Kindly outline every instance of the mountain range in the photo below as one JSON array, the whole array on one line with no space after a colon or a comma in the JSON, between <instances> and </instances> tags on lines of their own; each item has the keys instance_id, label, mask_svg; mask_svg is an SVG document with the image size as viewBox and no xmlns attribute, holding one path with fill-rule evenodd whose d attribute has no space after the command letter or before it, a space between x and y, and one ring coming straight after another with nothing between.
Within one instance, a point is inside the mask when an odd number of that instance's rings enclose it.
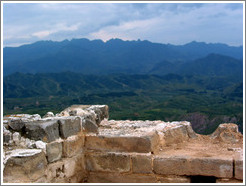
<instances>
[{"instance_id":1,"label":"mountain range","mask_svg":"<svg viewBox=\"0 0 246 186\"><path fill-rule=\"evenodd\" d=\"M59 42L49 41L42 41L18 47L4 47L3 52L3 106L4 114L25 113L33 114L38 113L43 115L49 111L56 113L73 104L108 104L110 109L110 119L115 119L181 121L190 121L194 130L200 133L208 134L214 131L220 123L238 123L241 133L243 129L243 46L235 47L222 44L211 44L194 41L184 45L177 45L154 43L147 41L125 41L118 39L112 39L106 42L99 40L73 39Z\"/></svg>"},{"instance_id":2,"label":"mountain range","mask_svg":"<svg viewBox=\"0 0 246 186\"><path fill-rule=\"evenodd\" d=\"M124 41L120 39L112 39L106 42L99 40L89 40L84 38L80 39L65 40L60 42L48 41L41 41L31 44L25 45L18 47L5 47L3 50L3 68L4 76L17 72L28 73L55 73L67 71L75 72L85 74L96 74L96 75L120 73L131 74L151 74L164 75L169 73L188 74L215 75L226 75L242 74L243 46L236 47L218 43L216 44L209 44L202 42L196 42L194 41L184 45L177 45L154 43L144 40L128 41Z\"/></svg>"}]
</instances>

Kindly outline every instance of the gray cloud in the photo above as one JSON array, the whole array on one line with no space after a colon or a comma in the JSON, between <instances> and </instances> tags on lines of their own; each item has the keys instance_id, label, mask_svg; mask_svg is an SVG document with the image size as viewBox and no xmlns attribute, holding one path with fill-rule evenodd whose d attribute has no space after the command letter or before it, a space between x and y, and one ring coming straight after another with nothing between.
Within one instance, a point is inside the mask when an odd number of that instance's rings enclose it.
<instances>
[{"instance_id":1,"label":"gray cloud","mask_svg":"<svg viewBox=\"0 0 246 186\"><path fill-rule=\"evenodd\" d=\"M117 37L128 40L145 39L155 42L164 43L183 44L193 40L209 42L220 42L232 45L242 45L243 39L243 8L242 4L234 3L175 3L83 3L57 3L53 4L49 3L4 3L3 10L3 38L4 46L19 45L25 43L31 43L40 40L60 40L84 37L92 39L99 39L106 40Z\"/></svg>"}]
</instances>

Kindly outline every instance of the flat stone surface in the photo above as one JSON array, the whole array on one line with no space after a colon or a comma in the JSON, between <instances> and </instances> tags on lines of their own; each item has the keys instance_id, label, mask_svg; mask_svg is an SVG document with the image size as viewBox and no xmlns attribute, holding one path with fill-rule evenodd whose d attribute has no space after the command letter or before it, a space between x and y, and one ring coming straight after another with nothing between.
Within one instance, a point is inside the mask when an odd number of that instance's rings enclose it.
<instances>
[{"instance_id":1,"label":"flat stone surface","mask_svg":"<svg viewBox=\"0 0 246 186\"><path fill-rule=\"evenodd\" d=\"M143 153L154 152L157 148L160 139L159 137L159 133L166 133L170 130L174 130L178 129L182 127L187 139L189 138L186 129L185 125L190 123L181 122L177 122L167 123L160 121L124 121L104 120L100 123L100 127L98 129L98 135L86 135L86 139L85 144L86 148L93 150L109 151L124 152L136 152ZM173 135L175 138L179 139L181 138Z\"/></svg>"},{"instance_id":2,"label":"flat stone surface","mask_svg":"<svg viewBox=\"0 0 246 186\"><path fill-rule=\"evenodd\" d=\"M211 140L209 136L200 136L196 139L191 139L186 142L178 144L173 144L162 149L156 154L153 163L153 168L155 173L166 175L164 174L185 175L194 175L213 176L225 178L232 178L233 174L233 162L234 156L237 152L229 150L227 149L238 149L242 148L242 143L236 144L232 144L222 143L221 141Z\"/></svg>"}]
</instances>

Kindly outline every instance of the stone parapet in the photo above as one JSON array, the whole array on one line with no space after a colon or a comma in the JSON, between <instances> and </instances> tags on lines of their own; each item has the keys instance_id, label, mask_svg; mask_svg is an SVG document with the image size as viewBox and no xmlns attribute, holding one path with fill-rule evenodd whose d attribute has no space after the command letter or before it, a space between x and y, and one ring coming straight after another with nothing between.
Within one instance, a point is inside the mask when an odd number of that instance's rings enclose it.
<instances>
[{"instance_id":1,"label":"stone parapet","mask_svg":"<svg viewBox=\"0 0 246 186\"><path fill-rule=\"evenodd\" d=\"M5 116L3 122L3 140L4 138L3 167L4 183L194 183L208 183L212 182L221 183L243 183L243 136L238 131L237 124L221 124L213 134L207 136L196 134L193 130L190 123L186 121L176 121L172 122L156 121L132 121L126 120L122 121L108 120L108 105L74 105L55 115L49 111L42 119L39 115L29 115L25 114Z\"/></svg>"}]
</instances>

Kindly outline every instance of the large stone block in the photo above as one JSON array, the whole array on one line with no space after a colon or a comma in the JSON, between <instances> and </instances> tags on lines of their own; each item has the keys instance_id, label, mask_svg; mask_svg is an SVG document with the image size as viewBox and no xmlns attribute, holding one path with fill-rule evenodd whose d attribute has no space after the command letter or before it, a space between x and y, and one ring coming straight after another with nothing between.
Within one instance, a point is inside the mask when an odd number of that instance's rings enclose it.
<instances>
[{"instance_id":1,"label":"large stone block","mask_svg":"<svg viewBox=\"0 0 246 186\"><path fill-rule=\"evenodd\" d=\"M50 142L54 141L59 138L59 125L57 121L58 120L49 120L45 121L36 121L25 123L25 129L26 135L28 138L38 141L36 140L41 140L45 142Z\"/></svg>"},{"instance_id":2,"label":"large stone block","mask_svg":"<svg viewBox=\"0 0 246 186\"><path fill-rule=\"evenodd\" d=\"M66 157L71 157L76 155L82 152L83 151L84 143L84 135L82 134L78 135L76 135L68 137L68 138L63 141L63 156Z\"/></svg>"},{"instance_id":3,"label":"large stone block","mask_svg":"<svg viewBox=\"0 0 246 186\"><path fill-rule=\"evenodd\" d=\"M128 155L112 153L101 154L97 154L93 153L94 154L88 154L85 156L86 162L86 169L89 171L94 171L113 172L129 172L130 170L130 156Z\"/></svg>"},{"instance_id":4,"label":"large stone block","mask_svg":"<svg viewBox=\"0 0 246 186\"><path fill-rule=\"evenodd\" d=\"M66 138L70 136L75 135L81 131L81 119L80 117L76 117L70 116L72 117L65 117L62 119L61 119L58 121L59 125L60 134L62 138Z\"/></svg>"},{"instance_id":5,"label":"large stone block","mask_svg":"<svg viewBox=\"0 0 246 186\"><path fill-rule=\"evenodd\" d=\"M47 143L46 147L46 151L47 159L49 163L59 160L62 158L62 142L60 141L54 141L56 142L48 143Z\"/></svg>"},{"instance_id":6,"label":"large stone block","mask_svg":"<svg viewBox=\"0 0 246 186\"><path fill-rule=\"evenodd\" d=\"M15 182L13 183L20 182L18 183L25 182L32 182L44 176L47 164L47 161L45 155L43 151L39 149L16 149L8 156L10 156L5 165L4 172L3 171L4 178L4 182Z\"/></svg>"},{"instance_id":7,"label":"large stone block","mask_svg":"<svg viewBox=\"0 0 246 186\"><path fill-rule=\"evenodd\" d=\"M135 173L152 173L152 159L151 155L134 155L131 157L132 161L132 172Z\"/></svg>"},{"instance_id":8,"label":"large stone block","mask_svg":"<svg viewBox=\"0 0 246 186\"><path fill-rule=\"evenodd\" d=\"M165 175L167 176L157 176L157 178L158 182L163 183L190 183L191 181L189 177L185 176L169 175Z\"/></svg>"},{"instance_id":9,"label":"large stone block","mask_svg":"<svg viewBox=\"0 0 246 186\"><path fill-rule=\"evenodd\" d=\"M153 169L155 173L166 175L192 175L211 176L220 177L231 178L233 173L232 158L228 158L224 159L222 158L204 157L200 157L178 156L163 156L159 157L155 157L153 163Z\"/></svg>"},{"instance_id":10,"label":"large stone block","mask_svg":"<svg viewBox=\"0 0 246 186\"><path fill-rule=\"evenodd\" d=\"M112 173L96 172L90 172L88 176L88 180L86 180L90 183L156 183L157 181L156 177L154 175L138 174L128 174Z\"/></svg>"},{"instance_id":11,"label":"large stone block","mask_svg":"<svg viewBox=\"0 0 246 186\"><path fill-rule=\"evenodd\" d=\"M115 152L135 152L144 153L153 152L156 148L158 136L157 137L155 133L154 134L147 136L104 136L86 135L85 142L85 147L90 150L110 151Z\"/></svg>"},{"instance_id":12,"label":"large stone block","mask_svg":"<svg viewBox=\"0 0 246 186\"><path fill-rule=\"evenodd\" d=\"M87 175L87 173L85 167L85 157L83 152L71 158L68 158L64 160L64 173L66 177L67 177L69 182L74 183L77 181L79 181L79 182L84 179Z\"/></svg>"}]
</instances>

